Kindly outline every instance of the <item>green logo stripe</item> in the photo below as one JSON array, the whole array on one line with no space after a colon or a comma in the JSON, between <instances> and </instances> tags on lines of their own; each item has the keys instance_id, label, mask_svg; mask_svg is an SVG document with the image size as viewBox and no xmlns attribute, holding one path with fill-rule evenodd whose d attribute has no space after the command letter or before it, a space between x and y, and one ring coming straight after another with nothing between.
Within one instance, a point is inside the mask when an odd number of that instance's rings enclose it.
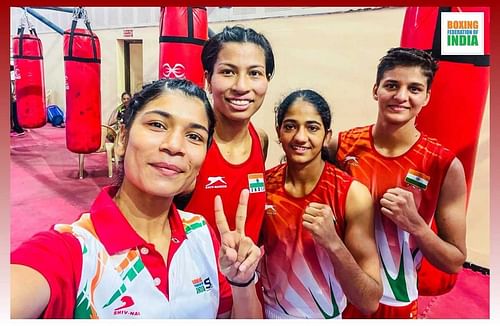
<instances>
[{"instance_id":1,"label":"green logo stripe","mask_svg":"<svg viewBox=\"0 0 500 326\"><path fill-rule=\"evenodd\" d=\"M127 270L122 271L122 277L123 281L126 281L127 279L131 282L135 279L140 272L144 269L144 265L141 259L138 257L134 264ZM109 300L103 307L104 308L110 305L120 297L127 289L127 288L124 282L122 284L119 289L115 291L115 292Z\"/></svg>"},{"instance_id":2,"label":"green logo stripe","mask_svg":"<svg viewBox=\"0 0 500 326\"><path fill-rule=\"evenodd\" d=\"M105 308L110 305L121 296L121 295L124 291L122 293L121 289L123 288L123 284L122 287L115 292L110 299L110 300L102 307ZM126 291L126 288L125 289Z\"/></svg>"},{"instance_id":3,"label":"green logo stripe","mask_svg":"<svg viewBox=\"0 0 500 326\"><path fill-rule=\"evenodd\" d=\"M145 267L143 261L142 263L142 259L136 259L138 260L134 263L133 267L136 271L138 275Z\"/></svg>"},{"instance_id":4,"label":"green logo stripe","mask_svg":"<svg viewBox=\"0 0 500 326\"><path fill-rule=\"evenodd\" d=\"M395 297L399 301L406 302L410 302L408 294L404 271L404 263L403 254L404 242L401 251L400 264L398 274L396 279L392 279L388 272L385 264L383 260L381 254L380 256L384 271L385 274L392 291Z\"/></svg>"},{"instance_id":5,"label":"green logo stripe","mask_svg":"<svg viewBox=\"0 0 500 326\"><path fill-rule=\"evenodd\" d=\"M336 302L331 283L331 279L329 277L329 283L331 300L333 311L331 315L330 315L324 310L322 308L319 303L314 296L311 290L309 289L308 289L314 301L321 313L325 319L331 319L336 317L340 314L338 306Z\"/></svg>"},{"instance_id":6,"label":"green logo stripe","mask_svg":"<svg viewBox=\"0 0 500 326\"><path fill-rule=\"evenodd\" d=\"M87 285L89 284L86 284L83 290L77 297L76 308L75 306L74 317L76 319L90 319L91 313L90 304L88 298L86 294L87 290Z\"/></svg>"}]
</instances>

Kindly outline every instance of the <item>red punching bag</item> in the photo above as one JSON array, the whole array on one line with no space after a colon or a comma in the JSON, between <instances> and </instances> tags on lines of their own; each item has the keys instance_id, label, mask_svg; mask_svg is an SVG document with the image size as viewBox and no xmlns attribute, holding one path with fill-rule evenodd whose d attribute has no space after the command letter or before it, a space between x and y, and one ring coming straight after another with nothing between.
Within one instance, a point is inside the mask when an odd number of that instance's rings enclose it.
<instances>
[{"instance_id":1,"label":"red punching bag","mask_svg":"<svg viewBox=\"0 0 500 326\"><path fill-rule=\"evenodd\" d=\"M400 46L417 48L429 51L439 62L439 68L432 85L431 97L429 103L419 114L416 120L417 128L426 134L437 139L442 144L454 152L460 160L464 166L468 195L470 192L479 136L489 85L490 30L489 23L490 19L489 8L483 7L409 7L406 12ZM442 12L484 12L484 55L441 55L441 16ZM420 295L438 295L448 292L455 284L457 275L444 273L433 266L424 258L418 274L418 287ZM432 229L437 233L437 227L433 221Z\"/></svg>"},{"instance_id":2,"label":"red punching bag","mask_svg":"<svg viewBox=\"0 0 500 326\"><path fill-rule=\"evenodd\" d=\"M12 46L14 62L15 76L15 89L17 108L17 112L19 123L23 128L38 128L44 126L47 120L47 112L45 102L45 92L43 62L43 57L41 40L37 37L35 29L30 29L30 34L24 34L24 26L18 29L18 35L14 37Z\"/></svg>"},{"instance_id":3,"label":"red punching bag","mask_svg":"<svg viewBox=\"0 0 500 326\"><path fill-rule=\"evenodd\" d=\"M66 144L68 149L73 152L82 154L94 152L101 146L101 107L100 84L100 45L98 37L92 32L89 21L85 22L87 29L76 28L77 21L75 18L72 23L71 29L64 32L64 58L66 85L66 108L67 112L66 129Z\"/></svg>"},{"instance_id":4,"label":"red punching bag","mask_svg":"<svg viewBox=\"0 0 500 326\"><path fill-rule=\"evenodd\" d=\"M183 78L188 79L195 83L202 88L204 88L204 72L201 60L201 53L203 45L208 38L208 31L207 12L205 7L162 7L160 17L160 44L159 67L159 78Z\"/></svg>"}]
</instances>

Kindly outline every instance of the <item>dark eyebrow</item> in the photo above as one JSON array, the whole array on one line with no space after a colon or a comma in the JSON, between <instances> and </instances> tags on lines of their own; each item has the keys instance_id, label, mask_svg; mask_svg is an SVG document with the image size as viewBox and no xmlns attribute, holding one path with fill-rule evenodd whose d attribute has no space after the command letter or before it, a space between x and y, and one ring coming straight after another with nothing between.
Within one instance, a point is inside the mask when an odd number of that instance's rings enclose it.
<instances>
[{"instance_id":1,"label":"dark eyebrow","mask_svg":"<svg viewBox=\"0 0 500 326\"><path fill-rule=\"evenodd\" d=\"M424 87L427 85L417 82L413 82L409 84L411 85L409 86L417 86ZM400 82L396 80L390 79L386 80L385 79L384 83L393 83L400 84Z\"/></svg>"},{"instance_id":2,"label":"dark eyebrow","mask_svg":"<svg viewBox=\"0 0 500 326\"><path fill-rule=\"evenodd\" d=\"M222 62L219 64L222 66L227 66L233 69L237 69L238 68L237 66L230 63ZM248 69L261 68L265 68L265 65L256 64L256 65L249 66Z\"/></svg>"},{"instance_id":3,"label":"dark eyebrow","mask_svg":"<svg viewBox=\"0 0 500 326\"><path fill-rule=\"evenodd\" d=\"M314 120L308 120L304 123L307 124L315 124L322 125L322 123L318 121ZM287 118L285 119L284 119L282 123L289 122L297 123L297 121L293 119Z\"/></svg>"},{"instance_id":4,"label":"dark eyebrow","mask_svg":"<svg viewBox=\"0 0 500 326\"><path fill-rule=\"evenodd\" d=\"M145 115L156 114L157 114L165 118L169 119L173 118L173 115L169 113L162 110L151 110L153 111L146 112ZM209 133L208 129L204 126L200 124L193 122L192 121L189 125L189 128L197 129L201 129Z\"/></svg>"}]
</instances>

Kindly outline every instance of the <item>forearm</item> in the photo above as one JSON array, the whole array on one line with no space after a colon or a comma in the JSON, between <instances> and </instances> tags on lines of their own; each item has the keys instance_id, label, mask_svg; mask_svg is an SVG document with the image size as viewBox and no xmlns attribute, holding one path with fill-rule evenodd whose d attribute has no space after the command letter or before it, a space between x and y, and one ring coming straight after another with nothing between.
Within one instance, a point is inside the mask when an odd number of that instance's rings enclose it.
<instances>
[{"instance_id":1,"label":"forearm","mask_svg":"<svg viewBox=\"0 0 500 326\"><path fill-rule=\"evenodd\" d=\"M361 312L368 315L376 311L378 308L379 301L383 293L382 284L373 278L363 270L343 243L339 243L327 249L334 268L336 277L339 281L345 294L349 302L356 306Z\"/></svg>"},{"instance_id":2,"label":"forearm","mask_svg":"<svg viewBox=\"0 0 500 326\"><path fill-rule=\"evenodd\" d=\"M466 252L463 252L452 244L447 242L442 239L427 226L412 235L425 258L436 267L441 270L448 273L456 273L460 271L466 258Z\"/></svg>"},{"instance_id":3,"label":"forearm","mask_svg":"<svg viewBox=\"0 0 500 326\"><path fill-rule=\"evenodd\" d=\"M261 305L256 293L255 284L251 284L246 287L240 287L232 286L233 304L231 314L231 318L236 319L261 319L263 318Z\"/></svg>"}]
</instances>

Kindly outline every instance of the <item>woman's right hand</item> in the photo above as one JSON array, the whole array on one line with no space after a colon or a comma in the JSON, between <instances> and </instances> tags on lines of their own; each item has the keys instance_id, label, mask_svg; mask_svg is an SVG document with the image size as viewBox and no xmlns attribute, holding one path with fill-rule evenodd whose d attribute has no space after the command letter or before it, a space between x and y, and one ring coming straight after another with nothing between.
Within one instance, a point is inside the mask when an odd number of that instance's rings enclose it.
<instances>
[{"instance_id":1,"label":"woman's right hand","mask_svg":"<svg viewBox=\"0 0 500 326\"><path fill-rule=\"evenodd\" d=\"M244 189L241 193L235 219L236 229L232 231L229 228L220 196L216 196L214 201L215 219L221 238L221 247L219 257L219 264L221 271L231 282L243 284L248 283L254 276L255 270L263 254L259 248L253 242L251 238L245 235L245 225L249 193L248 189Z\"/></svg>"}]
</instances>

